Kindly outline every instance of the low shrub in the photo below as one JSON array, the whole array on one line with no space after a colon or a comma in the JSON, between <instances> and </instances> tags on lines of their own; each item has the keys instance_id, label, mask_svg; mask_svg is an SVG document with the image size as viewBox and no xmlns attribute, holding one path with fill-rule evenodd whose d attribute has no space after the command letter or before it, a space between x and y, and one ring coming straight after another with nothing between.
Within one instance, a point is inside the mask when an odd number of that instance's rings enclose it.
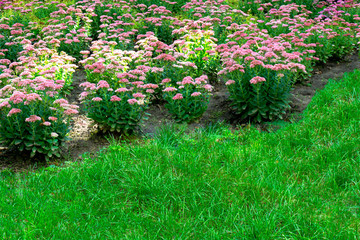
<instances>
[{"instance_id":1,"label":"low shrub","mask_svg":"<svg viewBox=\"0 0 360 240\"><path fill-rule=\"evenodd\" d=\"M5 146L18 149L20 151L26 150L31 152L30 157L34 157L36 153L43 154L47 160L53 156L60 157L61 149L67 139L66 136L70 129L70 116L77 113L77 106L69 104L65 99L61 99L55 92L60 86L52 82L51 85L41 82L38 86L43 86L45 90L32 90L29 87L29 91L23 90L17 90L9 85L0 90L1 103L0 104L0 142ZM30 81L23 80L22 84L31 84ZM53 93L49 95L49 91Z\"/></svg>"},{"instance_id":2,"label":"low shrub","mask_svg":"<svg viewBox=\"0 0 360 240\"><path fill-rule=\"evenodd\" d=\"M69 104L63 97L69 89L72 82L72 75L76 67L70 63L75 59L63 53L59 56L55 50L51 50L45 47L46 43L38 43L32 46L29 40L25 41L23 46L25 50L20 53L19 62L14 62L4 69L2 74L0 74L1 83L0 96L0 141L6 146L15 148L21 151L31 151L30 157L34 156L38 153L43 155L48 159L54 156L59 157L61 152L60 148L67 140L66 136L70 129L70 117L78 112L77 110L78 106ZM2 60L1 63L9 64L7 60Z\"/></svg>"},{"instance_id":3,"label":"low shrub","mask_svg":"<svg viewBox=\"0 0 360 240\"><path fill-rule=\"evenodd\" d=\"M20 43L25 39L31 40L37 38L31 30L32 26L36 24L30 21L27 16L23 16L18 13L13 13L15 14L7 18L6 17L0 18L0 58L8 59L11 61L17 61L19 54L23 49L23 45Z\"/></svg>"},{"instance_id":4,"label":"low shrub","mask_svg":"<svg viewBox=\"0 0 360 240\"><path fill-rule=\"evenodd\" d=\"M81 9L72 7L68 7L64 4L58 4L59 11L55 11L50 14L51 18L48 21L48 25L41 30L43 35L43 40L47 42L49 48L54 48L60 53L63 51L69 55L73 57L78 61L82 59L81 51L88 50L91 41L90 34L90 24L91 20L84 14L81 11Z\"/></svg>"},{"instance_id":5,"label":"low shrub","mask_svg":"<svg viewBox=\"0 0 360 240\"><path fill-rule=\"evenodd\" d=\"M215 76L221 65L219 56L215 50L217 45L216 44L217 39L213 38L214 32L211 30L206 31L200 30L190 30L187 34L180 38L180 40L176 40L172 46L175 49L184 56L184 60L195 64L197 68L197 74L199 75L206 74L212 77L215 73ZM176 33L180 33L181 29L178 31L173 31Z\"/></svg>"},{"instance_id":6,"label":"low shrub","mask_svg":"<svg viewBox=\"0 0 360 240\"><path fill-rule=\"evenodd\" d=\"M134 51L128 51L117 49L116 48L117 43L113 41L108 42L106 41L100 40L93 42L90 48L92 52L90 56L90 51L81 51L85 60L79 61L84 67L88 81L92 83L97 83L101 80L105 80L111 82L117 81L116 75L130 70L130 67L134 67L134 65L130 66L133 61L139 60L141 54Z\"/></svg>"},{"instance_id":7,"label":"low shrub","mask_svg":"<svg viewBox=\"0 0 360 240\"><path fill-rule=\"evenodd\" d=\"M126 134L133 132L137 128L143 117L149 103L148 98L148 92L152 92L151 86L147 85L144 85L142 81L135 81L131 82L125 78L130 74L119 74L119 84L109 83L103 80L96 84L88 82L83 83L79 86L84 87L84 91L81 95L81 99L84 104L84 107L88 117L95 121L103 132L109 131L113 132L114 131Z\"/></svg>"},{"instance_id":8,"label":"low shrub","mask_svg":"<svg viewBox=\"0 0 360 240\"><path fill-rule=\"evenodd\" d=\"M52 13L59 10L59 8L55 5L57 4L51 3L43 3L45 4L41 4L38 6L34 7L33 12L34 15L40 20L49 18L51 14Z\"/></svg>"},{"instance_id":9,"label":"low shrub","mask_svg":"<svg viewBox=\"0 0 360 240\"><path fill-rule=\"evenodd\" d=\"M229 36L232 41L224 45L219 45L217 49L221 54L224 65L224 69L219 72L220 75L224 75L227 81L226 84L229 90L233 108L239 114L241 119L250 119L259 122L266 120L272 120L281 118L288 106L290 90L292 85L297 78L298 72L306 72L306 67L298 62L302 62L302 54L293 50L291 44L279 38L271 38L269 35L256 30L256 25L251 26L247 26L246 30L240 30ZM247 34L250 30L255 32L252 34Z\"/></svg>"},{"instance_id":10,"label":"low shrub","mask_svg":"<svg viewBox=\"0 0 360 240\"><path fill-rule=\"evenodd\" d=\"M62 97L68 95L73 87L72 85L73 81L73 74L77 66L72 63L76 60L62 51L59 55L56 50L47 48L46 46L46 42L40 41L33 45L32 46L28 40L24 40L23 43L24 50L20 54L19 61L10 64L10 68L6 77L8 78L7 82L12 84L15 86L23 88L24 86L19 85L18 79L24 79L33 80L41 77L42 81L54 81L58 84L61 84L61 88L57 89L57 90ZM10 81L8 80L14 78Z\"/></svg>"},{"instance_id":11,"label":"low shrub","mask_svg":"<svg viewBox=\"0 0 360 240\"><path fill-rule=\"evenodd\" d=\"M178 122L191 122L201 117L206 110L209 102L210 92L212 90L212 86L206 83L208 78L205 74L199 77L194 79L190 76L186 77L181 81L176 83L176 85L172 84L170 79L164 79L162 82L164 86L163 93L164 91L164 99L168 102L165 106L174 119Z\"/></svg>"}]
</instances>

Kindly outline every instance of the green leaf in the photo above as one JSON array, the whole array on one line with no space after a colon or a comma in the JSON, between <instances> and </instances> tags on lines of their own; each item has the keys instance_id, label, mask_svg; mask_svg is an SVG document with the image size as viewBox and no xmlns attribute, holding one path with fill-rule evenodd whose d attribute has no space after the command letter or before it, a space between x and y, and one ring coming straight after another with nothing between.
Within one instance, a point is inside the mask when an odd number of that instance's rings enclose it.
<instances>
[{"instance_id":1,"label":"green leaf","mask_svg":"<svg viewBox=\"0 0 360 240\"><path fill-rule=\"evenodd\" d=\"M54 151L58 149L59 149L59 147L55 145L53 145L52 147L51 145L51 150Z\"/></svg>"},{"instance_id":2,"label":"green leaf","mask_svg":"<svg viewBox=\"0 0 360 240\"><path fill-rule=\"evenodd\" d=\"M13 144L18 145L24 141L21 139L17 139L15 140L14 140Z\"/></svg>"},{"instance_id":3,"label":"green leaf","mask_svg":"<svg viewBox=\"0 0 360 240\"><path fill-rule=\"evenodd\" d=\"M249 114L247 115L251 116L257 113L258 111L258 109L256 108L254 109L253 109L247 113Z\"/></svg>"},{"instance_id":4,"label":"green leaf","mask_svg":"<svg viewBox=\"0 0 360 240\"><path fill-rule=\"evenodd\" d=\"M32 142L24 142L25 146L27 147L31 147L35 144Z\"/></svg>"},{"instance_id":5,"label":"green leaf","mask_svg":"<svg viewBox=\"0 0 360 240\"><path fill-rule=\"evenodd\" d=\"M54 155L59 158L60 158L60 154L57 150L55 153L54 151Z\"/></svg>"},{"instance_id":6,"label":"green leaf","mask_svg":"<svg viewBox=\"0 0 360 240\"><path fill-rule=\"evenodd\" d=\"M35 156L37 149L36 147L33 147L30 155L31 158Z\"/></svg>"}]
</instances>

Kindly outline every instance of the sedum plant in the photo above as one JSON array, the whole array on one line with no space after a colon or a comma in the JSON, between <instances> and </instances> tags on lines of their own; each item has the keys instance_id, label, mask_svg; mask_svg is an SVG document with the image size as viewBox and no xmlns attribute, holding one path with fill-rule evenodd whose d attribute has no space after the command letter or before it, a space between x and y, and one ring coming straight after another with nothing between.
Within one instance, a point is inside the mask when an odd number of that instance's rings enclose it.
<instances>
[{"instance_id":1,"label":"sedum plant","mask_svg":"<svg viewBox=\"0 0 360 240\"><path fill-rule=\"evenodd\" d=\"M79 63L83 64L86 74L88 81L92 83L97 83L102 80L105 80L109 82L115 82L118 80L116 76L119 73L123 73L131 69L132 62L142 57L140 53L133 51L121 50L115 48L117 43L113 41L108 42L100 40L93 42L90 48L92 52L90 56L90 51L82 51L81 53L83 54L84 60L80 61Z\"/></svg>"},{"instance_id":2,"label":"sedum plant","mask_svg":"<svg viewBox=\"0 0 360 240\"><path fill-rule=\"evenodd\" d=\"M161 82L164 86L164 96L163 96L167 103L165 106L174 119L178 122L185 122L189 123L201 117L206 110L209 102L210 94L211 89L212 91L212 86L206 83L208 78L205 74L199 77L194 79L189 76L185 77L182 81L176 83L176 85L172 84L170 79L165 79Z\"/></svg>"},{"instance_id":3,"label":"sedum plant","mask_svg":"<svg viewBox=\"0 0 360 240\"><path fill-rule=\"evenodd\" d=\"M66 90L72 82L72 75L76 66L71 64L72 58L64 54L58 55L56 51L46 48L42 42L31 45L29 40L24 40L24 51L20 52L19 62L14 62L10 64L5 60L0 60L4 65L9 64L0 75L1 82L0 97L0 141L6 146L22 151L31 151L30 157L34 156L38 153L43 155L48 159L54 156L60 157L60 147L63 146L67 138L66 136L70 129L70 117L78 112L76 105L69 104L67 100L62 98Z\"/></svg>"},{"instance_id":4,"label":"sedum plant","mask_svg":"<svg viewBox=\"0 0 360 240\"><path fill-rule=\"evenodd\" d=\"M216 74L220 66L220 60L218 55L215 49L217 45L216 44L217 39L213 38L214 32L210 30L189 30L187 34L183 36L180 40L176 40L172 46L175 49L180 53L183 54L185 61L191 62L195 64L197 68L197 74L200 75L204 74L211 75ZM185 29L181 29L178 31L173 32L179 33Z\"/></svg>"},{"instance_id":5,"label":"sedum plant","mask_svg":"<svg viewBox=\"0 0 360 240\"><path fill-rule=\"evenodd\" d=\"M241 119L250 119L259 122L267 120L273 120L282 117L288 107L290 91L293 84L296 79L299 72L306 72L305 66L301 64L303 53L295 52L292 48L291 44L279 38L272 38L267 34L251 29L255 32L249 35L243 30L238 31L228 37L235 40L223 45L219 45L218 50L221 54L224 65L224 69L219 72L220 75L224 75L225 77L233 107L236 113L239 114ZM237 42L241 42L240 46ZM248 27L253 29L253 26Z\"/></svg>"},{"instance_id":6,"label":"sedum plant","mask_svg":"<svg viewBox=\"0 0 360 240\"><path fill-rule=\"evenodd\" d=\"M23 16L18 13L14 13L13 15L8 18L4 17L0 18L0 58L8 59L12 61L16 61L19 56L19 53L23 50L23 46L22 41L26 39L27 40L33 40L37 37L33 32L35 28L36 23L30 22L27 16Z\"/></svg>"},{"instance_id":7,"label":"sedum plant","mask_svg":"<svg viewBox=\"0 0 360 240\"><path fill-rule=\"evenodd\" d=\"M136 129L143 118L145 111L147 108L149 103L148 98L148 93L153 91L151 84L144 84L140 81L135 81L131 82L125 78L126 73L119 75L120 79L118 85L107 82L103 80L99 81L97 84L88 82L83 83L79 86L84 87L85 91L81 94L81 98L88 116L95 121L103 132L109 131L114 132L114 131L126 134L131 133Z\"/></svg>"},{"instance_id":8,"label":"sedum plant","mask_svg":"<svg viewBox=\"0 0 360 240\"><path fill-rule=\"evenodd\" d=\"M60 157L61 150L60 147L64 145L67 138L66 136L70 128L70 116L77 113L77 106L69 104L65 99L61 99L55 92L57 88L62 87L52 82L43 83L39 78L40 85L44 90L35 90L32 88L18 90L10 85L6 86L0 90L0 96L1 100L0 107L0 141L3 145L23 151L31 151L30 157L34 157L38 153L42 154L48 159L54 156ZM22 84L32 84L31 81L23 80Z\"/></svg>"}]
</instances>

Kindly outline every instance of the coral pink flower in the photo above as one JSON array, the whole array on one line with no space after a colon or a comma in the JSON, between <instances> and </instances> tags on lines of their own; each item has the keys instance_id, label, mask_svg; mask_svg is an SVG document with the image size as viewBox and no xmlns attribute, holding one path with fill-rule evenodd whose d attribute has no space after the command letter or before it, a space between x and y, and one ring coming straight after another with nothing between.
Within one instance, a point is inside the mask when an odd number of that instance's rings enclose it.
<instances>
[{"instance_id":1,"label":"coral pink flower","mask_svg":"<svg viewBox=\"0 0 360 240\"><path fill-rule=\"evenodd\" d=\"M21 109L14 108L10 110L7 116L9 117L13 115L14 114L20 113L21 111Z\"/></svg>"},{"instance_id":2,"label":"coral pink flower","mask_svg":"<svg viewBox=\"0 0 360 240\"><path fill-rule=\"evenodd\" d=\"M88 97L89 93L87 92L82 92L80 95L80 100L82 100L86 98L87 95Z\"/></svg>"},{"instance_id":3,"label":"coral pink flower","mask_svg":"<svg viewBox=\"0 0 360 240\"><path fill-rule=\"evenodd\" d=\"M6 101L0 103L0 108L6 107L9 108L12 106Z\"/></svg>"},{"instance_id":4,"label":"coral pink flower","mask_svg":"<svg viewBox=\"0 0 360 240\"><path fill-rule=\"evenodd\" d=\"M68 109L64 111L64 114L67 115L77 114L79 112L77 110L73 109Z\"/></svg>"},{"instance_id":5,"label":"coral pink flower","mask_svg":"<svg viewBox=\"0 0 360 240\"><path fill-rule=\"evenodd\" d=\"M226 85L230 85L235 83L235 81L233 80L229 80L224 84Z\"/></svg>"},{"instance_id":6,"label":"coral pink flower","mask_svg":"<svg viewBox=\"0 0 360 240\"><path fill-rule=\"evenodd\" d=\"M102 88L109 88L110 87L108 83L106 81L102 80L100 81L99 81L97 85L97 89Z\"/></svg>"},{"instance_id":7,"label":"coral pink flower","mask_svg":"<svg viewBox=\"0 0 360 240\"><path fill-rule=\"evenodd\" d=\"M138 103L138 100L134 99L129 99L127 100L130 105L134 105L132 104Z\"/></svg>"},{"instance_id":8,"label":"coral pink flower","mask_svg":"<svg viewBox=\"0 0 360 240\"><path fill-rule=\"evenodd\" d=\"M92 98L92 101L98 102L102 101L102 98L98 97L94 97L96 98Z\"/></svg>"},{"instance_id":9,"label":"coral pink flower","mask_svg":"<svg viewBox=\"0 0 360 240\"><path fill-rule=\"evenodd\" d=\"M139 98L145 98L145 95L141 93L136 93L132 95L134 96L132 97Z\"/></svg>"},{"instance_id":10,"label":"coral pink flower","mask_svg":"<svg viewBox=\"0 0 360 240\"><path fill-rule=\"evenodd\" d=\"M121 97L120 99L119 97L114 95L114 96L111 97L110 101L113 102L121 101Z\"/></svg>"},{"instance_id":11,"label":"coral pink flower","mask_svg":"<svg viewBox=\"0 0 360 240\"><path fill-rule=\"evenodd\" d=\"M264 82L267 80L265 78L258 76L255 77L250 80L251 85L252 84L256 84L260 82Z\"/></svg>"},{"instance_id":12,"label":"coral pink flower","mask_svg":"<svg viewBox=\"0 0 360 240\"><path fill-rule=\"evenodd\" d=\"M185 77L182 81L181 83L182 85L189 84L194 84L196 83L192 80L194 79L192 78L188 76L189 77Z\"/></svg>"},{"instance_id":13,"label":"coral pink flower","mask_svg":"<svg viewBox=\"0 0 360 240\"><path fill-rule=\"evenodd\" d=\"M32 115L24 120L27 122L32 122L39 121L42 119L40 117L35 115Z\"/></svg>"},{"instance_id":14,"label":"coral pink flower","mask_svg":"<svg viewBox=\"0 0 360 240\"><path fill-rule=\"evenodd\" d=\"M193 97L195 97L201 95L201 93L199 92L195 92L190 95Z\"/></svg>"},{"instance_id":15,"label":"coral pink flower","mask_svg":"<svg viewBox=\"0 0 360 240\"><path fill-rule=\"evenodd\" d=\"M52 124L50 122L46 121L42 123L44 124L42 125L49 126Z\"/></svg>"},{"instance_id":16,"label":"coral pink flower","mask_svg":"<svg viewBox=\"0 0 360 240\"><path fill-rule=\"evenodd\" d=\"M154 59L168 61L172 61L170 62L176 61L176 58L168 54L160 54L160 55L154 58Z\"/></svg>"},{"instance_id":17,"label":"coral pink flower","mask_svg":"<svg viewBox=\"0 0 360 240\"><path fill-rule=\"evenodd\" d=\"M58 118L52 116L51 115L48 119L52 121L56 121Z\"/></svg>"},{"instance_id":18,"label":"coral pink flower","mask_svg":"<svg viewBox=\"0 0 360 240\"><path fill-rule=\"evenodd\" d=\"M18 91L14 91L13 95L10 97L10 101L14 101L12 102L16 104L23 102L24 101L22 100L26 98L26 94L22 92Z\"/></svg>"},{"instance_id":19,"label":"coral pink flower","mask_svg":"<svg viewBox=\"0 0 360 240\"><path fill-rule=\"evenodd\" d=\"M33 101L40 100L41 102L42 98L38 95L40 94L35 93L31 93L27 95L26 98L27 101Z\"/></svg>"},{"instance_id":20,"label":"coral pink flower","mask_svg":"<svg viewBox=\"0 0 360 240\"><path fill-rule=\"evenodd\" d=\"M209 84L207 84L203 86L205 90L206 89L208 91L212 91L213 87Z\"/></svg>"},{"instance_id":21,"label":"coral pink flower","mask_svg":"<svg viewBox=\"0 0 360 240\"><path fill-rule=\"evenodd\" d=\"M163 90L165 92L170 92L178 90L177 89L173 87L168 87Z\"/></svg>"},{"instance_id":22,"label":"coral pink flower","mask_svg":"<svg viewBox=\"0 0 360 240\"><path fill-rule=\"evenodd\" d=\"M165 79L163 79L161 83L164 83L162 84L166 83L171 82L171 79L167 78Z\"/></svg>"},{"instance_id":23,"label":"coral pink flower","mask_svg":"<svg viewBox=\"0 0 360 240\"><path fill-rule=\"evenodd\" d=\"M118 88L120 89L116 89L115 92L125 92L129 90L126 88Z\"/></svg>"},{"instance_id":24,"label":"coral pink flower","mask_svg":"<svg viewBox=\"0 0 360 240\"><path fill-rule=\"evenodd\" d=\"M64 99L58 99L54 101L54 104L68 104L68 101Z\"/></svg>"},{"instance_id":25,"label":"coral pink flower","mask_svg":"<svg viewBox=\"0 0 360 240\"><path fill-rule=\"evenodd\" d=\"M181 93L177 93L172 99L174 100L178 100L183 99L183 95Z\"/></svg>"}]
</instances>

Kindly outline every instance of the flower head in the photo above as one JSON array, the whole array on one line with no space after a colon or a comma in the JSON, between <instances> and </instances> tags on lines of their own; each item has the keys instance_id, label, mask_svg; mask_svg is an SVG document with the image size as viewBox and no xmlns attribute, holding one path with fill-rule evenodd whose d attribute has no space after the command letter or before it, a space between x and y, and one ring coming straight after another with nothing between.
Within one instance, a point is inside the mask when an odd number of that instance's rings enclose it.
<instances>
[{"instance_id":1,"label":"flower head","mask_svg":"<svg viewBox=\"0 0 360 240\"><path fill-rule=\"evenodd\" d=\"M258 76L255 77L250 80L251 85L252 84L256 84L260 82L264 82L267 80L265 78Z\"/></svg>"},{"instance_id":2,"label":"flower head","mask_svg":"<svg viewBox=\"0 0 360 240\"><path fill-rule=\"evenodd\" d=\"M54 138L58 137L58 134L54 132L53 132L49 135L52 135L50 136Z\"/></svg>"},{"instance_id":3,"label":"flower head","mask_svg":"<svg viewBox=\"0 0 360 240\"><path fill-rule=\"evenodd\" d=\"M170 92L178 90L174 87L168 87L163 90L165 92Z\"/></svg>"},{"instance_id":4,"label":"flower head","mask_svg":"<svg viewBox=\"0 0 360 240\"><path fill-rule=\"evenodd\" d=\"M137 99L129 99L127 100L130 105L132 105L139 102L138 101Z\"/></svg>"},{"instance_id":5,"label":"flower head","mask_svg":"<svg viewBox=\"0 0 360 240\"><path fill-rule=\"evenodd\" d=\"M27 122L32 122L39 121L42 119L40 117L35 115L32 115L24 120Z\"/></svg>"},{"instance_id":6,"label":"flower head","mask_svg":"<svg viewBox=\"0 0 360 240\"><path fill-rule=\"evenodd\" d=\"M48 118L50 121L56 121L58 118L51 116Z\"/></svg>"},{"instance_id":7,"label":"flower head","mask_svg":"<svg viewBox=\"0 0 360 240\"><path fill-rule=\"evenodd\" d=\"M235 83L235 81L233 80L229 80L224 84L226 85L230 85Z\"/></svg>"},{"instance_id":8,"label":"flower head","mask_svg":"<svg viewBox=\"0 0 360 240\"><path fill-rule=\"evenodd\" d=\"M113 97L112 95L110 101L112 102L116 102L121 101L121 97L120 99L119 97L114 95Z\"/></svg>"},{"instance_id":9,"label":"flower head","mask_svg":"<svg viewBox=\"0 0 360 240\"><path fill-rule=\"evenodd\" d=\"M172 99L174 100L178 100L183 99L183 95L181 93L177 93Z\"/></svg>"},{"instance_id":10,"label":"flower head","mask_svg":"<svg viewBox=\"0 0 360 240\"><path fill-rule=\"evenodd\" d=\"M50 122L46 121L42 123L44 124L42 125L49 126L52 124Z\"/></svg>"},{"instance_id":11,"label":"flower head","mask_svg":"<svg viewBox=\"0 0 360 240\"><path fill-rule=\"evenodd\" d=\"M199 92L195 92L190 95L193 97L200 96L202 94Z\"/></svg>"},{"instance_id":12,"label":"flower head","mask_svg":"<svg viewBox=\"0 0 360 240\"><path fill-rule=\"evenodd\" d=\"M92 98L92 101L98 102L102 101L102 98L98 97L94 97L96 98Z\"/></svg>"},{"instance_id":13,"label":"flower head","mask_svg":"<svg viewBox=\"0 0 360 240\"><path fill-rule=\"evenodd\" d=\"M132 95L134 96L132 97L137 98L145 98L145 95L141 93L136 93Z\"/></svg>"},{"instance_id":14,"label":"flower head","mask_svg":"<svg viewBox=\"0 0 360 240\"><path fill-rule=\"evenodd\" d=\"M7 116L9 117L13 115L14 114L20 113L21 111L21 109L14 108L10 110Z\"/></svg>"}]
</instances>

